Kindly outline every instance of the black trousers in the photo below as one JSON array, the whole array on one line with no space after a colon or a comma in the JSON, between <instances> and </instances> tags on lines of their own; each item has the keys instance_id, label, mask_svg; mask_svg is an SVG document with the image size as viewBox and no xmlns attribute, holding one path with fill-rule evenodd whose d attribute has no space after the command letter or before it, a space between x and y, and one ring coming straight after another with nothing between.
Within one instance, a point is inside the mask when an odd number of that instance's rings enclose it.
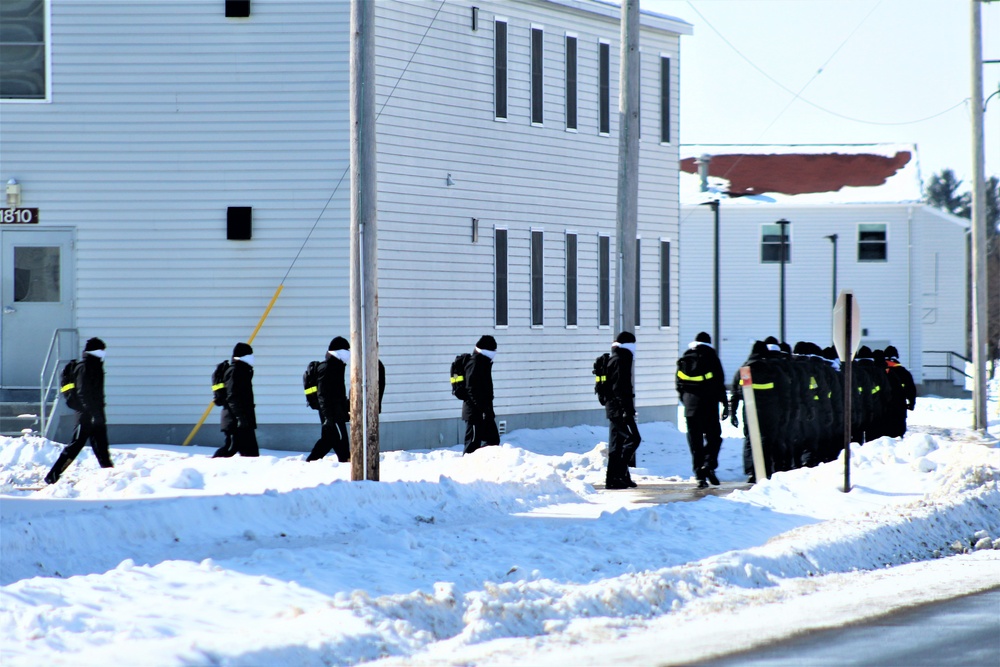
<instances>
[{"instance_id":1,"label":"black trousers","mask_svg":"<svg viewBox=\"0 0 1000 667\"><path fill-rule=\"evenodd\" d=\"M327 421L322 424L321 436L314 446L306 461L315 461L324 458L331 450L335 452L339 462L350 462L350 451L347 426L346 422L339 422Z\"/></svg>"},{"instance_id":2,"label":"black trousers","mask_svg":"<svg viewBox=\"0 0 1000 667\"><path fill-rule=\"evenodd\" d=\"M617 417L610 420L608 462L606 477L606 483L614 483L631 480L628 466L641 442L641 437L634 417Z\"/></svg>"},{"instance_id":3,"label":"black trousers","mask_svg":"<svg viewBox=\"0 0 1000 667\"><path fill-rule=\"evenodd\" d=\"M55 483L80 453L89 440L94 453L99 463L102 468L112 468L113 464L110 455L106 424L92 425L89 416L78 415L74 436L70 444L65 447L50 471L45 478L46 483L51 484Z\"/></svg>"},{"instance_id":4,"label":"black trousers","mask_svg":"<svg viewBox=\"0 0 1000 667\"><path fill-rule=\"evenodd\" d=\"M465 444L463 454L470 454L483 446L500 445L500 438L495 419L482 417L474 417L466 422Z\"/></svg>"},{"instance_id":5,"label":"black trousers","mask_svg":"<svg viewBox=\"0 0 1000 667\"><path fill-rule=\"evenodd\" d=\"M722 445L721 425L717 411L717 403L713 403L710 410L708 406L703 406L686 417L687 431L687 438L692 458L692 468L698 479L705 479L704 470L713 471L718 467L718 456Z\"/></svg>"},{"instance_id":6,"label":"black trousers","mask_svg":"<svg viewBox=\"0 0 1000 667\"><path fill-rule=\"evenodd\" d=\"M229 430L225 431L225 445L216 451L212 458L227 457L231 457L237 454L246 457L259 457L259 450L254 428L243 428L233 427Z\"/></svg>"}]
</instances>

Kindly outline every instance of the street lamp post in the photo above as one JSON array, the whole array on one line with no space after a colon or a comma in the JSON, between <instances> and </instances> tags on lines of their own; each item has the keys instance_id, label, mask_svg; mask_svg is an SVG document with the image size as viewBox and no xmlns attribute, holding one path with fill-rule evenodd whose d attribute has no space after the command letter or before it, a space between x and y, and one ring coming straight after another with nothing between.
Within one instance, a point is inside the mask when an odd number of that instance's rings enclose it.
<instances>
[{"instance_id":1,"label":"street lamp post","mask_svg":"<svg viewBox=\"0 0 1000 667\"><path fill-rule=\"evenodd\" d=\"M837 300L837 246L838 234L833 234L824 236L832 242L833 255L832 253L832 303L835 307Z\"/></svg>"},{"instance_id":2,"label":"street lamp post","mask_svg":"<svg viewBox=\"0 0 1000 667\"><path fill-rule=\"evenodd\" d=\"M784 219L777 221L781 231L780 238L780 341L786 342L786 325L785 272L785 266L787 259L787 235L786 228L791 223Z\"/></svg>"}]
</instances>

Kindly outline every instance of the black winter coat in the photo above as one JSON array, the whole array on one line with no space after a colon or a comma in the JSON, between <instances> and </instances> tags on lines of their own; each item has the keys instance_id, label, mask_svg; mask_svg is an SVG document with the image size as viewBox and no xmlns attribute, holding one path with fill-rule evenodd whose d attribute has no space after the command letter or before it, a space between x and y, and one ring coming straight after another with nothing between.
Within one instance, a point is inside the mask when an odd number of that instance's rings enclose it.
<instances>
[{"instance_id":1,"label":"black winter coat","mask_svg":"<svg viewBox=\"0 0 1000 667\"><path fill-rule=\"evenodd\" d=\"M478 352L473 352L465 368L465 380L468 398L463 403L462 416L463 420L468 421L484 415L488 419L492 419L496 416L493 408L494 392L492 377L492 359Z\"/></svg>"},{"instance_id":2,"label":"black winter coat","mask_svg":"<svg viewBox=\"0 0 1000 667\"><path fill-rule=\"evenodd\" d=\"M331 422L340 423L348 421L349 411L349 405L345 385L345 379L346 363L333 356L328 356L326 360L320 363L318 368L317 397L320 405L319 410L321 418L324 423Z\"/></svg>"},{"instance_id":3,"label":"black winter coat","mask_svg":"<svg viewBox=\"0 0 1000 667\"><path fill-rule=\"evenodd\" d=\"M221 412L221 430L226 431L234 427L251 428L256 429L255 405L252 385L253 367L241 360L232 360L224 375L224 382L227 393L227 401Z\"/></svg>"},{"instance_id":4,"label":"black winter coat","mask_svg":"<svg viewBox=\"0 0 1000 667\"><path fill-rule=\"evenodd\" d=\"M605 407L607 419L617 419L623 417L632 417L636 414L634 398L633 367L634 356L629 350L616 345L611 352L607 367L607 381L610 386L610 397Z\"/></svg>"},{"instance_id":5,"label":"black winter coat","mask_svg":"<svg viewBox=\"0 0 1000 667\"><path fill-rule=\"evenodd\" d=\"M717 412L720 403L728 407L723 370L719 359L714 349L708 345L698 344L685 351L678 363L678 371L676 375L676 387L680 400L685 407L686 416L691 417L703 410L713 413ZM683 371L684 368L698 370L690 370L696 375Z\"/></svg>"},{"instance_id":6,"label":"black winter coat","mask_svg":"<svg viewBox=\"0 0 1000 667\"><path fill-rule=\"evenodd\" d=\"M106 424L104 383L105 377L103 362L99 357L84 353L82 362L78 364L75 370L75 382L79 399L83 407L81 414L92 419L95 425Z\"/></svg>"}]
</instances>

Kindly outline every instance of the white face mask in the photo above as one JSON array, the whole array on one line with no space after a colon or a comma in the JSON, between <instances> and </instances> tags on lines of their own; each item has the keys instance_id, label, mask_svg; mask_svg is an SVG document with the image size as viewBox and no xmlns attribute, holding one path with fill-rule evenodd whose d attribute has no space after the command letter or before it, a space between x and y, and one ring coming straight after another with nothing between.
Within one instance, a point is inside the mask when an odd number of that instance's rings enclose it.
<instances>
[{"instance_id":1,"label":"white face mask","mask_svg":"<svg viewBox=\"0 0 1000 667\"><path fill-rule=\"evenodd\" d=\"M101 349L99 350L86 351L87 353L104 361L106 354L106 350Z\"/></svg>"},{"instance_id":2,"label":"white face mask","mask_svg":"<svg viewBox=\"0 0 1000 667\"><path fill-rule=\"evenodd\" d=\"M350 350L342 349L330 352L347 366L350 362Z\"/></svg>"},{"instance_id":3,"label":"white face mask","mask_svg":"<svg viewBox=\"0 0 1000 667\"><path fill-rule=\"evenodd\" d=\"M254 366L254 354L249 354L242 357L236 357L235 359L242 361L250 366Z\"/></svg>"}]
</instances>

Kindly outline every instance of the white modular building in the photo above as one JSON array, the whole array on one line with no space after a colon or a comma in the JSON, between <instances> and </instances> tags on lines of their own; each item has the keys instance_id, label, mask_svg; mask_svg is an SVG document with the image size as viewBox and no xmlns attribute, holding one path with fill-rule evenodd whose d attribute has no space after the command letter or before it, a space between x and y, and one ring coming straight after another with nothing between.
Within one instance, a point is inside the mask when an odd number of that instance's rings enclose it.
<instances>
[{"instance_id":1,"label":"white modular building","mask_svg":"<svg viewBox=\"0 0 1000 667\"><path fill-rule=\"evenodd\" d=\"M917 151L915 145L877 144L870 145L682 146L680 249L681 287L681 345L701 331L712 333L715 327L715 250L719 250L719 323L721 360L730 381L756 341L772 336L782 339L782 281L784 285L784 341L811 341L822 347L832 345L833 309L839 291L851 290L861 309L861 343L875 350L893 345L923 391L944 393L964 385L964 360L967 350L967 221L924 203ZM720 230L715 233L715 206Z\"/></svg>"},{"instance_id":2,"label":"white modular building","mask_svg":"<svg viewBox=\"0 0 1000 667\"><path fill-rule=\"evenodd\" d=\"M3 314L0 318L0 390L8 400L37 395L61 357L76 355L91 335L105 339L109 432L112 442L183 442L211 400L210 372L239 342L248 340L277 294L253 341L259 441L263 447L307 450L318 435L317 418L304 401L301 376L308 361L322 358L332 337L348 336L349 132L349 2L342 0L143 0L4 0L0 13L0 178L10 186L0 228ZM600 422L604 415L594 397L591 365L612 340L618 140L619 7L596 0L379 0L376 5L379 353L388 371L380 439L385 449L451 445L461 440L460 404L450 394L449 362L487 333L500 343L494 370L497 418L508 429ZM678 112L680 39L692 26L675 18L644 12L641 18L641 122L638 227L638 312L637 403L643 420L675 419L672 367L678 348ZM214 414L193 441L211 445L221 442Z\"/></svg>"}]
</instances>

